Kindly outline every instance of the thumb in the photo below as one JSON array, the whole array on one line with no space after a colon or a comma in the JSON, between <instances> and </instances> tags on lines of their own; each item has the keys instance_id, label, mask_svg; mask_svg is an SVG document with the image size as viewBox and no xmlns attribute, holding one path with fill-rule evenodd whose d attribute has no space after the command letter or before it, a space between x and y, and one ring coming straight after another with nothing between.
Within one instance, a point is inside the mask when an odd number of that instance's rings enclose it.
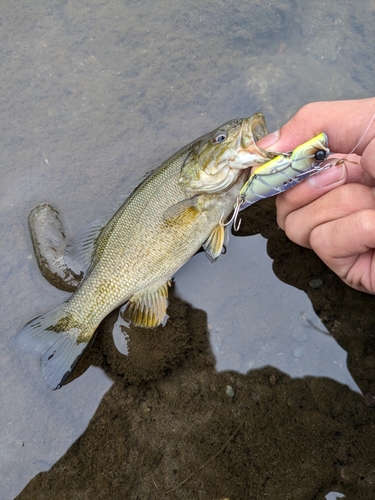
<instances>
[{"instance_id":1,"label":"thumb","mask_svg":"<svg viewBox=\"0 0 375 500\"><path fill-rule=\"evenodd\" d=\"M304 106L278 131L268 135L257 143L261 148L277 152L285 152L290 151L322 132L326 133L329 139L329 148L335 153L349 154L355 150L356 154L361 155L374 138L375 132L375 98L348 101L340 101L311 103Z\"/></svg>"},{"instance_id":2,"label":"thumb","mask_svg":"<svg viewBox=\"0 0 375 500\"><path fill-rule=\"evenodd\" d=\"M258 141L257 144L260 148L267 150L270 149L274 150L276 144L276 147L280 139L280 130L276 131L271 133Z\"/></svg>"},{"instance_id":3,"label":"thumb","mask_svg":"<svg viewBox=\"0 0 375 500\"><path fill-rule=\"evenodd\" d=\"M290 123L288 123L282 127L282 128L271 133L257 142L257 146L265 150L277 153L283 153L291 151L300 145L307 140L311 139L313 135L302 139L300 134L290 134Z\"/></svg>"}]
</instances>

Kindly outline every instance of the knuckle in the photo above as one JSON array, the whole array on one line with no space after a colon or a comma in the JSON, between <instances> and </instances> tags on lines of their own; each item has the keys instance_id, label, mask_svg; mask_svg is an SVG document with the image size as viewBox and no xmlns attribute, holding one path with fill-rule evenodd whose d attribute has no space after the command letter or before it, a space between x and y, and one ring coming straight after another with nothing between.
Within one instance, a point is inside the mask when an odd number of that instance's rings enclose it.
<instances>
[{"instance_id":1,"label":"knuckle","mask_svg":"<svg viewBox=\"0 0 375 500\"><path fill-rule=\"evenodd\" d=\"M312 117L319 117L324 110L327 103L323 101L318 102L311 102L306 104L299 109L295 116L298 123L311 123Z\"/></svg>"},{"instance_id":2,"label":"knuckle","mask_svg":"<svg viewBox=\"0 0 375 500\"><path fill-rule=\"evenodd\" d=\"M282 229L285 230L285 220L288 214L289 213L285 210L285 206L282 199L280 199L281 195L276 197L276 218L278 226Z\"/></svg>"},{"instance_id":3,"label":"knuckle","mask_svg":"<svg viewBox=\"0 0 375 500\"><path fill-rule=\"evenodd\" d=\"M282 229L283 230L285 230L285 225L284 220L285 220L283 216L278 211L276 214L276 220L278 227Z\"/></svg>"},{"instance_id":4,"label":"knuckle","mask_svg":"<svg viewBox=\"0 0 375 500\"><path fill-rule=\"evenodd\" d=\"M318 255L320 250L321 251L323 244L325 240L323 235L322 234L322 226L317 226L311 231L309 239L311 248L312 248Z\"/></svg>"},{"instance_id":5,"label":"knuckle","mask_svg":"<svg viewBox=\"0 0 375 500\"><path fill-rule=\"evenodd\" d=\"M335 193L336 201L337 205L356 208L358 207L359 199L362 206L371 205L369 206L375 205L374 200L374 195L370 187L357 183L352 184L345 184L335 189Z\"/></svg>"},{"instance_id":6,"label":"knuckle","mask_svg":"<svg viewBox=\"0 0 375 500\"><path fill-rule=\"evenodd\" d=\"M289 239L295 243L302 246L306 246L305 235L304 231L295 219L291 213L290 215L285 218L285 222L284 224L285 228L285 232Z\"/></svg>"},{"instance_id":7,"label":"knuckle","mask_svg":"<svg viewBox=\"0 0 375 500\"><path fill-rule=\"evenodd\" d=\"M367 236L371 237L374 235L375 229L375 210L368 209L366 210L362 210L360 213L359 221L360 229L361 233L365 235L365 237Z\"/></svg>"},{"instance_id":8,"label":"knuckle","mask_svg":"<svg viewBox=\"0 0 375 500\"><path fill-rule=\"evenodd\" d=\"M306 119L310 119L313 114L314 114L316 110L315 109L318 103L308 103L299 109L295 116L297 119L305 121Z\"/></svg>"}]
</instances>

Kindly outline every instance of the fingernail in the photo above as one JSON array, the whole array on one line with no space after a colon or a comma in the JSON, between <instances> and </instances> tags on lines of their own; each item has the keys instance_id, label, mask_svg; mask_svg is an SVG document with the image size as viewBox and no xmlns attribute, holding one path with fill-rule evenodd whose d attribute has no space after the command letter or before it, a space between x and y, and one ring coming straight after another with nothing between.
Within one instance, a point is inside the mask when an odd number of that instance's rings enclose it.
<instances>
[{"instance_id":1,"label":"fingernail","mask_svg":"<svg viewBox=\"0 0 375 500\"><path fill-rule=\"evenodd\" d=\"M278 130L274 132L261 139L257 144L263 149L266 149L270 147L277 142L280 137L280 130Z\"/></svg>"},{"instance_id":2,"label":"fingernail","mask_svg":"<svg viewBox=\"0 0 375 500\"><path fill-rule=\"evenodd\" d=\"M307 181L312 187L319 188L324 188L329 187L336 184L344 178L346 172L346 168L344 164L339 164L341 165L334 166L330 168L315 175L310 176Z\"/></svg>"}]
</instances>

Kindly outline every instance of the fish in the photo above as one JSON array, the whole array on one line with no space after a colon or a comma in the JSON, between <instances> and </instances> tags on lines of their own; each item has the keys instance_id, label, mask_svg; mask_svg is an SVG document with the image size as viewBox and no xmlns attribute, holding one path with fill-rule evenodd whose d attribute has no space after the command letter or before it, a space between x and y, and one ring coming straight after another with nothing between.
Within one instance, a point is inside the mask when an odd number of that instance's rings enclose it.
<instances>
[{"instance_id":1,"label":"fish","mask_svg":"<svg viewBox=\"0 0 375 500\"><path fill-rule=\"evenodd\" d=\"M234 203L251 167L269 159L268 153L260 151L254 142L267 133L263 115L257 113L251 117L232 120L184 147L149 174L134 190L118 210L108 219L97 222L81 232L66 248L66 256L81 261L84 276L77 289L66 302L26 324L15 336L15 345L22 350L40 354L42 374L48 386L55 391L67 381L83 354L92 342L100 322L112 311L121 305L123 318L131 324L147 328L155 328L165 321L168 302L168 286L176 271L183 265L202 247L213 262L222 252L225 235L224 227L220 222L232 212ZM199 193L191 187L202 173L205 187L215 184L214 191ZM191 170L192 174L181 173L185 167Z\"/></svg>"}]
</instances>

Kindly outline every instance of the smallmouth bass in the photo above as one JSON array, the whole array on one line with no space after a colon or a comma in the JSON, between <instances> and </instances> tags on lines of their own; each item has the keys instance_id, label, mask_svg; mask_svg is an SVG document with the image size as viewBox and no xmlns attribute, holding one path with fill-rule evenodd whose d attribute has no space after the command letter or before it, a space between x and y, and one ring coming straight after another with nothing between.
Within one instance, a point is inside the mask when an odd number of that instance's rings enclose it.
<instances>
[{"instance_id":1,"label":"smallmouth bass","mask_svg":"<svg viewBox=\"0 0 375 500\"><path fill-rule=\"evenodd\" d=\"M22 350L40 353L43 377L52 390L62 386L93 339L100 322L114 309L125 304L124 315L128 323L148 328L154 328L161 324L166 316L169 281L180 267L190 259L202 246L213 261L220 255L224 241L224 228L219 222L230 214L250 168L268 160L270 155L256 147L255 142L266 133L263 115L258 113L249 118L232 120L184 147L147 176L108 221L94 224L73 240L66 250L68 255L71 250L84 265L84 277L77 289L65 303L31 321L16 335L16 345ZM203 183L205 192L198 192Z\"/></svg>"}]
</instances>

